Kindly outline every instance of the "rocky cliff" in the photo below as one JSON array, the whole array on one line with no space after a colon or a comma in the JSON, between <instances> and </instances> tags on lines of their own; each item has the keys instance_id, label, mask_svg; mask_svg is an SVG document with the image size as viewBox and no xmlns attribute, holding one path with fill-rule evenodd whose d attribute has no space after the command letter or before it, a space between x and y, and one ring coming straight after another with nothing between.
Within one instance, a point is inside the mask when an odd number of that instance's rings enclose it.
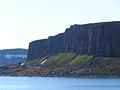
<instances>
[{"instance_id":1,"label":"rocky cliff","mask_svg":"<svg viewBox=\"0 0 120 90\"><path fill-rule=\"evenodd\" d=\"M120 55L120 21L115 21L113 22L107 22L95 23L79 25L76 24L71 26L70 28L67 28L65 32L57 35L56 36L52 36L47 39L34 41L29 44L28 57L28 61L31 60L37 59L38 58L42 58L42 57L55 55L59 53L67 52L71 52L82 55L85 54L96 56L98 56L119 57Z\"/></svg>"}]
</instances>

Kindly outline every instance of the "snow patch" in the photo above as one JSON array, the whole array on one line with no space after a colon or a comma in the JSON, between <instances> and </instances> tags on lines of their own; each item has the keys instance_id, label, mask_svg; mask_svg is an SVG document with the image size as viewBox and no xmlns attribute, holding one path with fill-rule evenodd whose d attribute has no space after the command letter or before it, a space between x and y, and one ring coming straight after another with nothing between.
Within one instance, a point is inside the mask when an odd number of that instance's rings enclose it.
<instances>
[{"instance_id":1,"label":"snow patch","mask_svg":"<svg viewBox=\"0 0 120 90\"><path fill-rule=\"evenodd\" d=\"M22 66L26 63L21 63L21 67Z\"/></svg>"},{"instance_id":2,"label":"snow patch","mask_svg":"<svg viewBox=\"0 0 120 90\"><path fill-rule=\"evenodd\" d=\"M45 60L40 63L40 64L44 64L47 60L46 58Z\"/></svg>"},{"instance_id":3,"label":"snow patch","mask_svg":"<svg viewBox=\"0 0 120 90\"><path fill-rule=\"evenodd\" d=\"M14 55L8 54L7 53L6 58L9 59L13 57L17 57L16 58L18 57L21 58L19 57L23 58L27 58L27 55Z\"/></svg>"}]
</instances>

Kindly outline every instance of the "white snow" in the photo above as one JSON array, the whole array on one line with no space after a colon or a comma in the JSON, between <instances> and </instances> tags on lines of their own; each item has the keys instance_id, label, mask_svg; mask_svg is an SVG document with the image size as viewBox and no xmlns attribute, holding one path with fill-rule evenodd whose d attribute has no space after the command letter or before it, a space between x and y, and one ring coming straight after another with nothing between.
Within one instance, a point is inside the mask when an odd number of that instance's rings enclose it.
<instances>
[{"instance_id":1,"label":"white snow","mask_svg":"<svg viewBox=\"0 0 120 90\"><path fill-rule=\"evenodd\" d=\"M40 63L40 64L44 64L47 60L46 58L45 60Z\"/></svg>"},{"instance_id":2,"label":"white snow","mask_svg":"<svg viewBox=\"0 0 120 90\"><path fill-rule=\"evenodd\" d=\"M9 59L13 57L17 57L26 58L28 56L26 55L15 55L7 54L6 57L7 58Z\"/></svg>"},{"instance_id":3,"label":"white snow","mask_svg":"<svg viewBox=\"0 0 120 90\"><path fill-rule=\"evenodd\" d=\"M25 63L21 63L21 66L25 65L23 64Z\"/></svg>"}]
</instances>

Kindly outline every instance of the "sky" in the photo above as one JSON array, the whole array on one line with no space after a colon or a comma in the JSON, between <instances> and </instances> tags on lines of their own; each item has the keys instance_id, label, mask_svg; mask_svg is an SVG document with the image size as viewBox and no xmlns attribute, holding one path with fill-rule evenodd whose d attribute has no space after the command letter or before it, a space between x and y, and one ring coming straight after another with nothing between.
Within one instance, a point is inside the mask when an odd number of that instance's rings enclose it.
<instances>
[{"instance_id":1,"label":"sky","mask_svg":"<svg viewBox=\"0 0 120 90\"><path fill-rule=\"evenodd\" d=\"M70 27L70 25L79 24L93 23L97 22L116 21L120 21L120 0L0 0L0 49L22 48L28 48L30 42L36 40L40 39L44 39L48 37L49 36L53 36L57 34L61 33L65 31L65 29Z\"/></svg>"}]
</instances>

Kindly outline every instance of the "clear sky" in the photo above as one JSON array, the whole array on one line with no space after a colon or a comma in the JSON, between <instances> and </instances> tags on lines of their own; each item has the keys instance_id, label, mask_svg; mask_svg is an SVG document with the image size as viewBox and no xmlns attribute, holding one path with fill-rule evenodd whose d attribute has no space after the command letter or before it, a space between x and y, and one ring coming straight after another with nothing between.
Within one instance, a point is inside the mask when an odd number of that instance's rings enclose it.
<instances>
[{"instance_id":1,"label":"clear sky","mask_svg":"<svg viewBox=\"0 0 120 90\"><path fill-rule=\"evenodd\" d=\"M70 25L77 24L92 23L96 22L111 21L119 21L120 19L120 0L0 0L0 49L19 48L28 48L29 41L30 42L34 40L47 38L49 36L56 35L56 34L64 32L66 28L70 27Z\"/></svg>"}]
</instances>

